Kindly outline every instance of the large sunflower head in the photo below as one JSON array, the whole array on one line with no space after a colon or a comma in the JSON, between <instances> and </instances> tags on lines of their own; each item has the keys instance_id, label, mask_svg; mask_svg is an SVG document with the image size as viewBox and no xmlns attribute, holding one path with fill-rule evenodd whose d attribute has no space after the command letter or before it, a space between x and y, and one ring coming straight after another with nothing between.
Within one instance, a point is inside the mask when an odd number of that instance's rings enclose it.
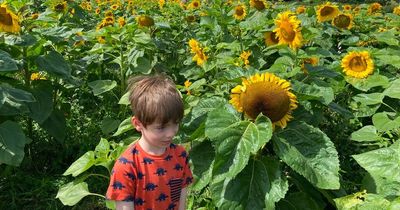
<instances>
[{"instance_id":1,"label":"large sunflower head","mask_svg":"<svg viewBox=\"0 0 400 210\"><path fill-rule=\"evenodd\" d=\"M302 43L301 43L303 39L302 36L301 32L300 23L301 23L293 13L289 11L286 12L281 13L280 12L275 20L274 20L276 27L276 28L272 31L276 33L276 36L279 40L279 44L285 44L289 45L290 48L296 49L300 47Z\"/></svg>"},{"instance_id":2,"label":"large sunflower head","mask_svg":"<svg viewBox=\"0 0 400 210\"><path fill-rule=\"evenodd\" d=\"M139 26L144 27L149 27L154 25L154 21L153 18L150 17L146 15L141 15L136 18L139 25Z\"/></svg>"},{"instance_id":3,"label":"large sunflower head","mask_svg":"<svg viewBox=\"0 0 400 210\"><path fill-rule=\"evenodd\" d=\"M196 9L200 8L201 4L200 0L194 0L186 7L189 9Z\"/></svg>"},{"instance_id":4,"label":"large sunflower head","mask_svg":"<svg viewBox=\"0 0 400 210\"><path fill-rule=\"evenodd\" d=\"M290 84L289 82L274 75L275 74L268 73L258 74L258 73L242 80L242 85L238 85L231 90L230 103L240 112L244 112L249 118L254 119L261 113L270 118L274 126L286 127L288 121L292 118L291 114L293 110L297 108L297 99L295 95L290 92Z\"/></svg>"},{"instance_id":5,"label":"large sunflower head","mask_svg":"<svg viewBox=\"0 0 400 210\"><path fill-rule=\"evenodd\" d=\"M0 31L8 32L13 33L18 33L21 29L19 22L19 17L12 12L12 11L8 9L7 5L4 3L0 5Z\"/></svg>"},{"instance_id":6,"label":"large sunflower head","mask_svg":"<svg viewBox=\"0 0 400 210\"><path fill-rule=\"evenodd\" d=\"M374 70L374 64L372 59L368 51L364 51L358 52L353 51L344 56L342 60L341 65L343 69L343 71L346 75L357 78L364 78L368 77L368 75L372 74Z\"/></svg>"},{"instance_id":7,"label":"large sunflower head","mask_svg":"<svg viewBox=\"0 0 400 210\"><path fill-rule=\"evenodd\" d=\"M278 37L277 37L275 32L271 31L267 31L269 32L265 32L264 37L264 41L267 46L271 46L275 45L279 43L279 41Z\"/></svg>"},{"instance_id":8,"label":"large sunflower head","mask_svg":"<svg viewBox=\"0 0 400 210\"><path fill-rule=\"evenodd\" d=\"M368 14L372 14L378 12L380 9L381 11L382 5L379 3L373 3L369 6L368 10Z\"/></svg>"},{"instance_id":9,"label":"large sunflower head","mask_svg":"<svg viewBox=\"0 0 400 210\"><path fill-rule=\"evenodd\" d=\"M268 5L266 1L267 0L250 0L250 6L257 9L257 10L261 11L265 9L265 7L266 9Z\"/></svg>"},{"instance_id":10,"label":"large sunflower head","mask_svg":"<svg viewBox=\"0 0 400 210\"><path fill-rule=\"evenodd\" d=\"M238 4L240 5L235 6L234 10L234 14L233 15L235 19L239 20L243 20L247 14L246 11L246 7L242 4Z\"/></svg>"},{"instance_id":11,"label":"large sunflower head","mask_svg":"<svg viewBox=\"0 0 400 210\"><path fill-rule=\"evenodd\" d=\"M332 20L335 16L339 14L339 11L338 6L334 5L329 2L328 2L323 5L318 6L316 11L318 22L323 22Z\"/></svg>"},{"instance_id":12,"label":"large sunflower head","mask_svg":"<svg viewBox=\"0 0 400 210\"><path fill-rule=\"evenodd\" d=\"M353 25L353 16L350 14L339 14L332 20L332 24L339 28L344 29L351 29Z\"/></svg>"}]
</instances>

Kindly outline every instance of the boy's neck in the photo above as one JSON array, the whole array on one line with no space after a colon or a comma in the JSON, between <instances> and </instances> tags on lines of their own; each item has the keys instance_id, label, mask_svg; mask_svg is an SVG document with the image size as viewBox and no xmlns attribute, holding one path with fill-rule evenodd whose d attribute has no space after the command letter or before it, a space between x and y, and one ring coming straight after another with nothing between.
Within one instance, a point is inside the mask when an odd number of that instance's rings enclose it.
<instances>
[{"instance_id":1,"label":"boy's neck","mask_svg":"<svg viewBox=\"0 0 400 210\"><path fill-rule=\"evenodd\" d=\"M155 147L146 142L147 141L142 138L144 137L141 137L138 142L141 148L147 153L151 155L160 156L166 151L166 148Z\"/></svg>"}]
</instances>

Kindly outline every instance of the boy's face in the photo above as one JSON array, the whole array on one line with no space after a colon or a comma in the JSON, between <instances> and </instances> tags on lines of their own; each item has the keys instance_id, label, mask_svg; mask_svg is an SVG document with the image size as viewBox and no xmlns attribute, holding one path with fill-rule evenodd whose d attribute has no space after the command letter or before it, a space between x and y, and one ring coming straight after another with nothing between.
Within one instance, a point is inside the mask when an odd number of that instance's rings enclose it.
<instances>
[{"instance_id":1,"label":"boy's face","mask_svg":"<svg viewBox=\"0 0 400 210\"><path fill-rule=\"evenodd\" d=\"M177 123L171 122L171 121L166 124L163 124L158 122L154 122L150 124L145 127L143 125L139 120L134 117L133 116L132 121L132 122L136 129L137 130L141 133L143 140L155 149L164 149L170 145L179 128L179 124Z\"/></svg>"}]
</instances>

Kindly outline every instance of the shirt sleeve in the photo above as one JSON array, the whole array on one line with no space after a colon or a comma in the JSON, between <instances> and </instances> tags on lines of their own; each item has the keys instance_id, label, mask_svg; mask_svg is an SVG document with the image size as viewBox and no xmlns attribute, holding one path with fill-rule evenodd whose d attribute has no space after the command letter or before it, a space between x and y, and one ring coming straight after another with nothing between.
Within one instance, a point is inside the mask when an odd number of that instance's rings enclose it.
<instances>
[{"instance_id":1,"label":"shirt sleeve","mask_svg":"<svg viewBox=\"0 0 400 210\"><path fill-rule=\"evenodd\" d=\"M135 202L135 196L134 198L135 193L136 177L136 168L133 163L134 162L123 156L121 156L115 163L111 173L110 181L106 195L106 198L110 200L120 201Z\"/></svg>"},{"instance_id":2,"label":"shirt sleeve","mask_svg":"<svg viewBox=\"0 0 400 210\"><path fill-rule=\"evenodd\" d=\"M190 185L193 181L193 177L192 172L190 168L189 160L190 160L188 153L183 149L183 153L186 153L186 157L184 167L183 179L182 188L184 188Z\"/></svg>"}]
</instances>

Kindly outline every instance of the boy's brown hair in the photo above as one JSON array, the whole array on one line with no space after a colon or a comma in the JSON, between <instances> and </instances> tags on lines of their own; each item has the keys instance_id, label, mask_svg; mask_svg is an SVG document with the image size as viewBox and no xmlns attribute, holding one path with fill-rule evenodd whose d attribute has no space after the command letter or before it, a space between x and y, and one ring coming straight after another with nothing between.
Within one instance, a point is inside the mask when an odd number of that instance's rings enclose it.
<instances>
[{"instance_id":1,"label":"boy's brown hair","mask_svg":"<svg viewBox=\"0 0 400 210\"><path fill-rule=\"evenodd\" d=\"M130 78L129 81L128 91L130 92L129 99L132 110L135 116L145 127L154 122L165 124L171 121L176 123L180 122L183 117L184 107L182 99L171 78L170 78L165 75L148 75L146 76L138 76Z\"/></svg>"}]
</instances>

